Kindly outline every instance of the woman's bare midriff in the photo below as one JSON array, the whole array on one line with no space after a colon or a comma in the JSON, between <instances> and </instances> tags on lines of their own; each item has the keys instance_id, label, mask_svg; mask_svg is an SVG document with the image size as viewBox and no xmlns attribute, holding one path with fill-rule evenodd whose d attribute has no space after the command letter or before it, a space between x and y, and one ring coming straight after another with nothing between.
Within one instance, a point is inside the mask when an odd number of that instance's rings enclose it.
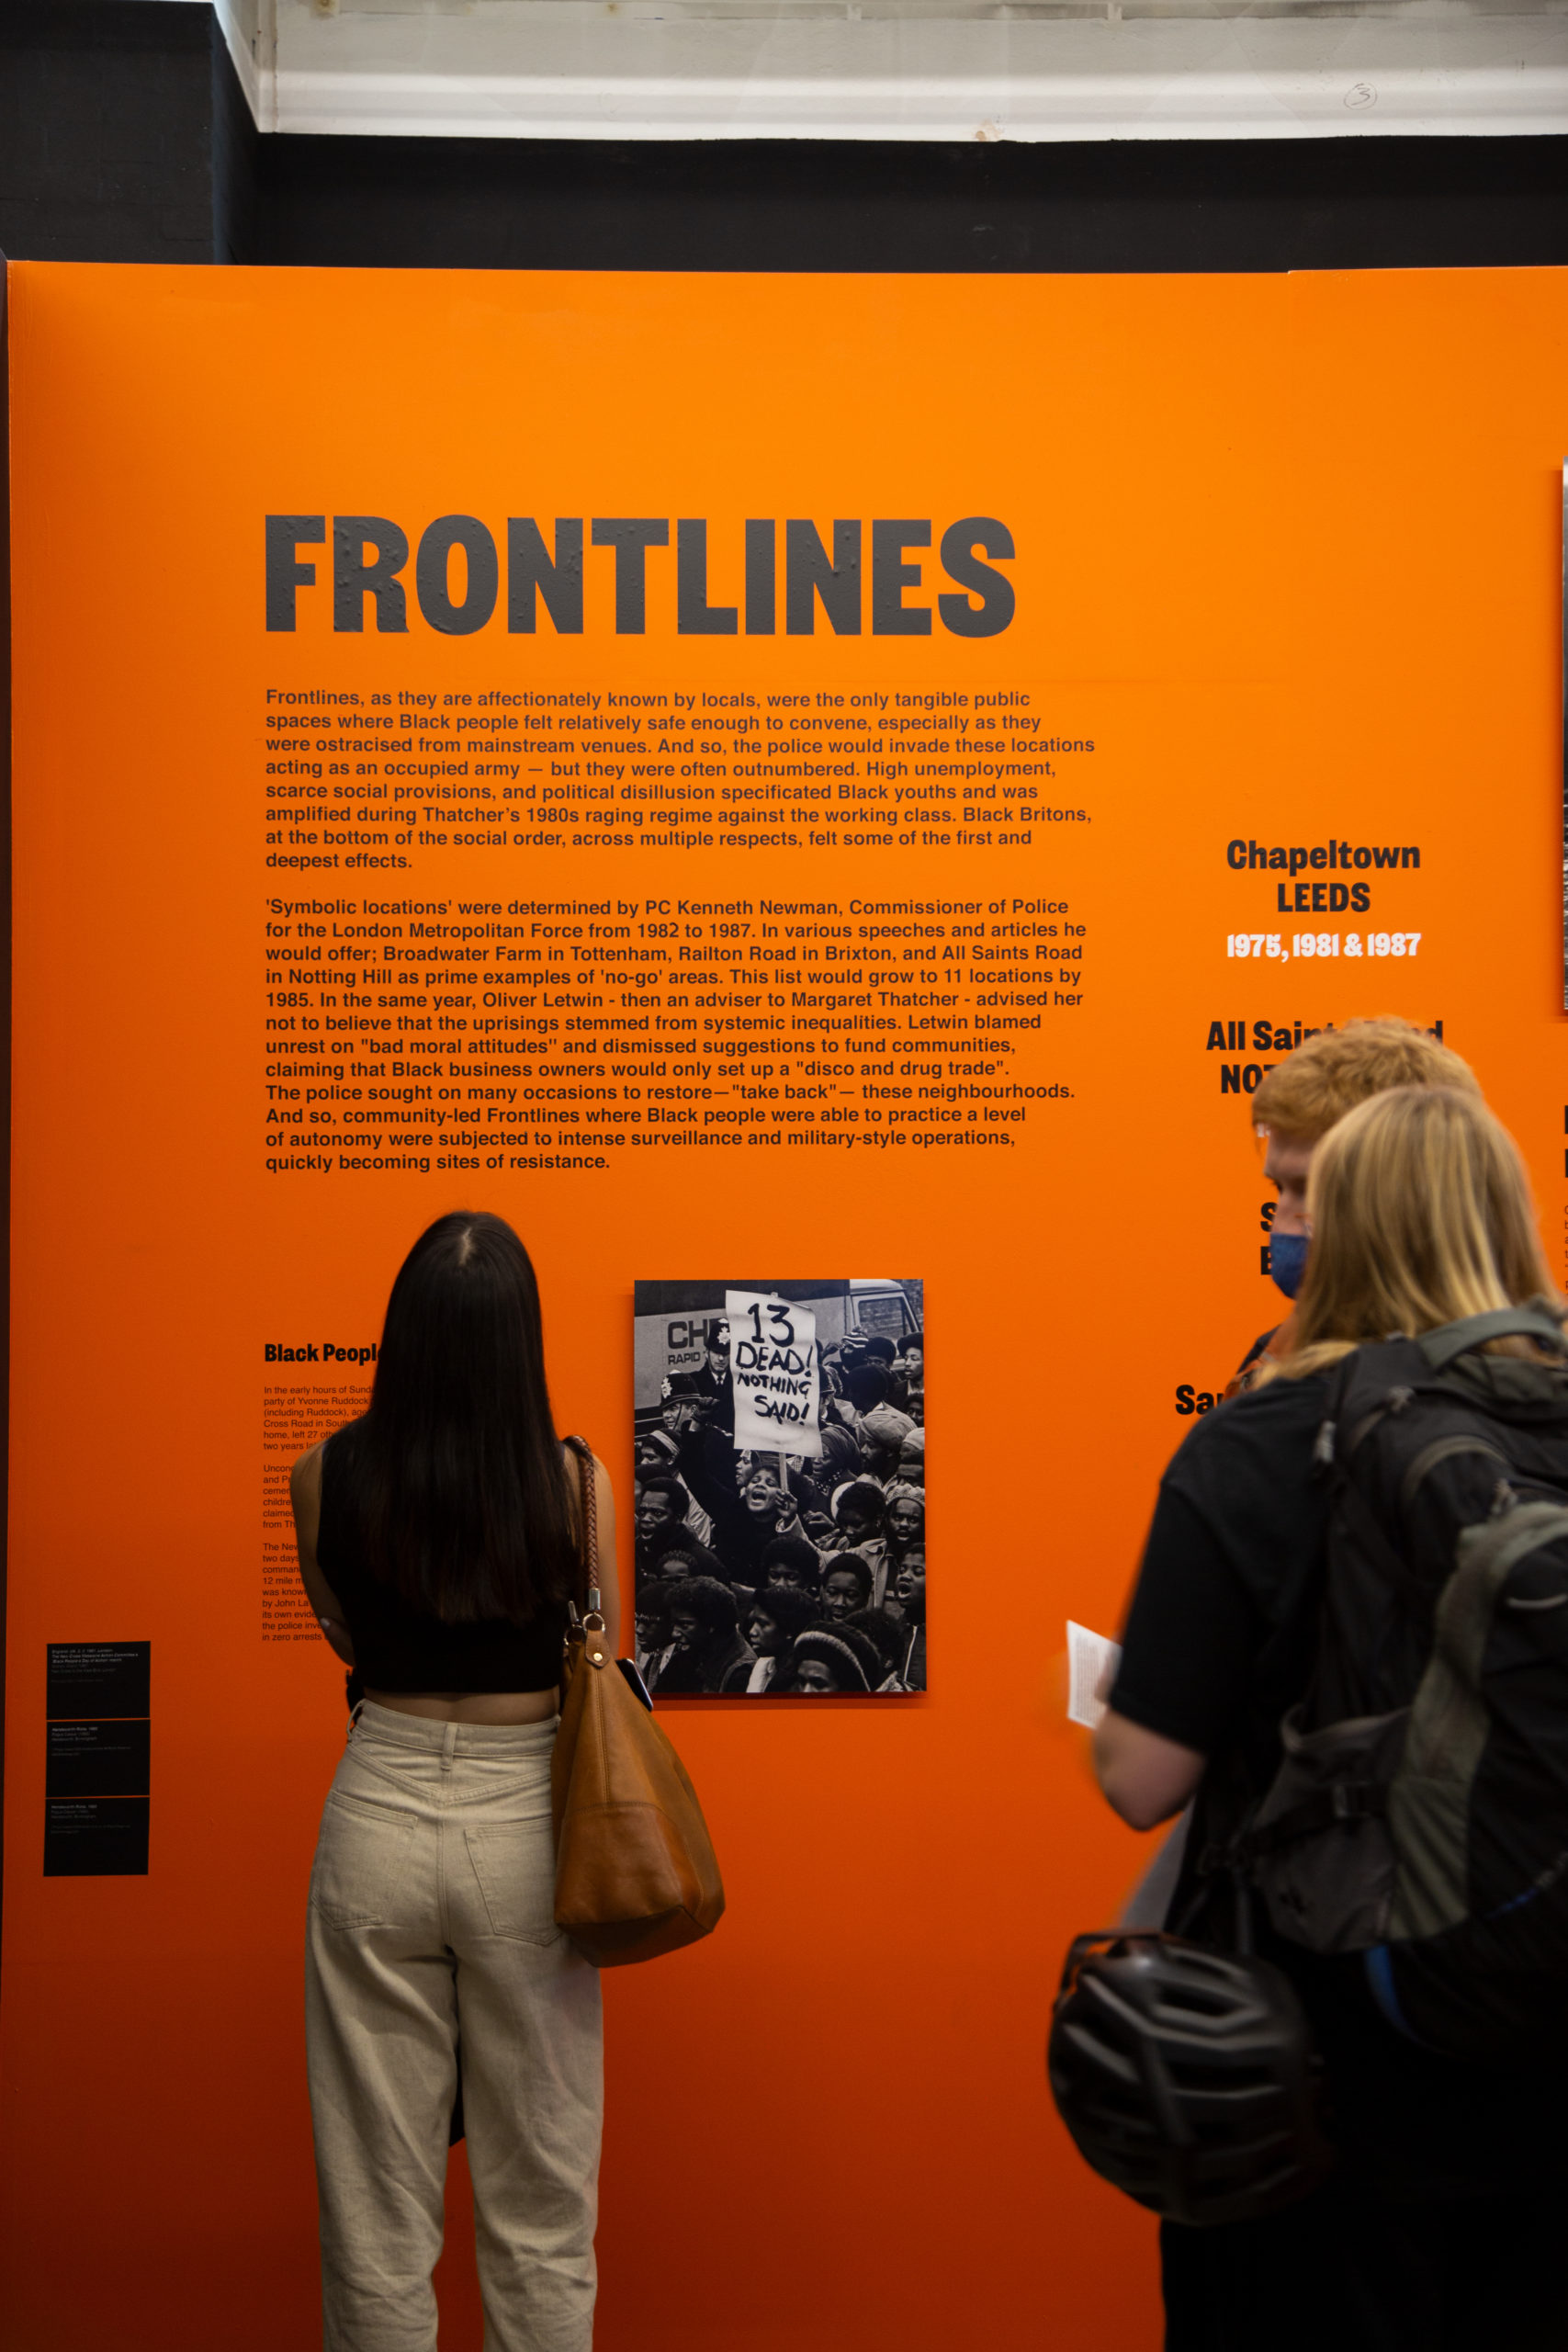
<instances>
[{"instance_id":1,"label":"woman's bare midriff","mask_svg":"<svg viewBox=\"0 0 1568 2352\"><path fill-rule=\"evenodd\" d=\"M556 1687L543 1691L482 1693L468 1692L389 1693L367 1688L364 1695L377 1705L427 1719L491 1725L518 1725L550 1720L558 1711L559 1694Z\"/></svg>"}]
</instances>

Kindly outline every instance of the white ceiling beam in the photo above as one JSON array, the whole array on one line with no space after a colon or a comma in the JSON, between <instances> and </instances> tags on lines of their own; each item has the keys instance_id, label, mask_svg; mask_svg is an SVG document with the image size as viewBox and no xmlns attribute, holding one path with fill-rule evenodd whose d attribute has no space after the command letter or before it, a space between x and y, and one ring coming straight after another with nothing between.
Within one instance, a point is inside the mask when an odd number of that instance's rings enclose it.
<instances>
[{"instance_id":1,"label":"white ceiling beam","mask_svg":"<svg viewBox=\"0 0 1568 2352\"><path fill-rule=\"evenodd\" d=\"M770 138L968 141L1531 134L1568 130L1568 17L1559 6L1506 14L1448 0L1245 10L1197 0L1111 0L1103 11L899 0L761 6L749 0L218 0L243 84L263 130L324 135L677 140Z\"/></svg>"}]
</instances>

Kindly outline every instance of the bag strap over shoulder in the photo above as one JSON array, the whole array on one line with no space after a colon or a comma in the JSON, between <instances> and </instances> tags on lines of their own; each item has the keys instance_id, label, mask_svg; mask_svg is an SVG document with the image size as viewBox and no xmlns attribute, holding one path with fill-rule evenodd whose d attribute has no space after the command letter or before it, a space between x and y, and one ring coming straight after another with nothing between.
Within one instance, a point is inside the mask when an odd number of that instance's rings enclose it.
<instances>
[{"instance_id":1,"label":"bag strap over shoulder","mask_svg":"<svg viewBox=\"0 0 1568 2352\"><path fill-rule=\"evenodd\" d=\"M596 1485L593 1454L586 1441L579 1435L568 1435L560 1442L576 1457L580 1496L579 1537L580 1589L584 1604L584 1617L600 1615L601 1595L597 1580L598 1542Z\"/></svg>"},{"instance_id":2,"label":"bag strap over shoulder","mask_svg":"<svg viewBox=\"0 0 1568 2352\"><path fill-rule=\"evenodd\" d=\"M1431 1370L1438 1373L1461 1356L1498 1338L1519 1335L1535 1339L1561 1353L1568 1349L1560 1319L1543 1303L1492 1310L1461 1319L1421 1336L1416 1343Z\"/></svg>"}]
</instances>

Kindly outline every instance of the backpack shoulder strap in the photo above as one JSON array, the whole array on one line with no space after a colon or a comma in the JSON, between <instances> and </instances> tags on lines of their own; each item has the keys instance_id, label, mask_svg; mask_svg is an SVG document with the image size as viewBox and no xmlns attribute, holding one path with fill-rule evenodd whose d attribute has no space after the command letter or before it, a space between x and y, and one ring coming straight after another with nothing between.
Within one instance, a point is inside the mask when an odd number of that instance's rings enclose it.
<instances>
[{"instance_id":1,"label":"backpack shoulder strap","mask_svg":"<svg viewBox=\"0 0 1568 2352\"><path fill-rule=\"evenodd\" d=\"M1568 1351L1560 1318L1542 1303L1491 1310L1461 1319L1423 1335L1416 1343L1430 1370L1438 1373L1464 1354L1478 1349L1495 1339L1512 1335L1532 1338L1562 1353Z\"/></svg>"}]
</instances>

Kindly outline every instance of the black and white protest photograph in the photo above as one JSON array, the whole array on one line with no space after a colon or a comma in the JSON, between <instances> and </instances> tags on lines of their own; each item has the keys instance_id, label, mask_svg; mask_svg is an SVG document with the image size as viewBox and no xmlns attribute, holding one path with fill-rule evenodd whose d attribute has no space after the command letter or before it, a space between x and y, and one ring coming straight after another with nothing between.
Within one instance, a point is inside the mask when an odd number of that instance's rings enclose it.
<instances>
[{"instance_id":1,"label":"black and white protest photograph","mask_svg":"<svg viewBox=\"0 0 1568 2352\"><path fill-rule=\"evenodd\" d=\"M649 1282L635 1285L636 1664L656 1696L897 1696L927 1688L923 1283L892 1278L780 1282Z\"/></svg>"}]
</instances>

